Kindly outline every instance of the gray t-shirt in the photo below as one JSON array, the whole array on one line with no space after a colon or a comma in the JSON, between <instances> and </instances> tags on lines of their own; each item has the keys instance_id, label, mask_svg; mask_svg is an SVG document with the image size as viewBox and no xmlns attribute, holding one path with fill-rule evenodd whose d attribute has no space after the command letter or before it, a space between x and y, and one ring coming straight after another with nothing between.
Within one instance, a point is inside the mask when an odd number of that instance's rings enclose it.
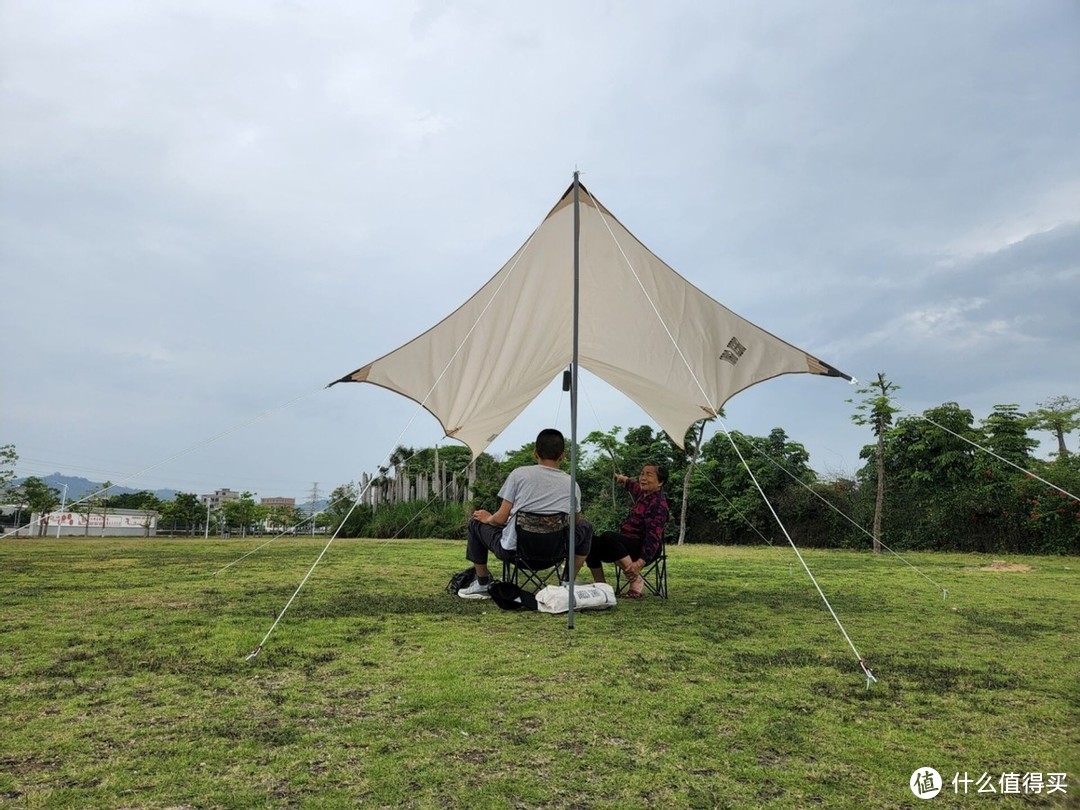
<instances>
[{"instance_id":1,"label":"gray t-shirt","mask_svg":"<svg viewBox=\"0 0 1080 810\"><path fill-rule=\"evenodd\" d=\"M501 537L501 545L508 550L515 550L517 546L515 520L517 511L545 513L568 513L572 521L575 513L580 510L581 496L580 486L576 486L577 509L570 509L570 476L559 469L537 465L516 468L511 472L497 495L512 504L511 515Z\"/></svg>"}]
</instances>

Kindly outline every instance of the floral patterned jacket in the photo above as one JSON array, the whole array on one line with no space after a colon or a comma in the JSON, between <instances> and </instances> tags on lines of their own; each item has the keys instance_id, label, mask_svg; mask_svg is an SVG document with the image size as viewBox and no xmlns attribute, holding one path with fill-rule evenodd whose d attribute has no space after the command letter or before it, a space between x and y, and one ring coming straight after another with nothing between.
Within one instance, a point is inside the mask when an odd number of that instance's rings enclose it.
<instances>
[{"instance_id":1,"label":"floral patterned jacket","mask_svg":"<svg viewBox=\"0 0 1080 810\"><path fill-rule=\"evenodd\" d=\"M620 527L620 533L627 537L640 538L642 543L642 559L647 563L651 562L658 554L670 512L668 503L662 489L652 493L642 493L639 483L633 479L629 479L624 484L625 489L633 496L635 503L626 519Z\"/></svg>"}]
</instances>

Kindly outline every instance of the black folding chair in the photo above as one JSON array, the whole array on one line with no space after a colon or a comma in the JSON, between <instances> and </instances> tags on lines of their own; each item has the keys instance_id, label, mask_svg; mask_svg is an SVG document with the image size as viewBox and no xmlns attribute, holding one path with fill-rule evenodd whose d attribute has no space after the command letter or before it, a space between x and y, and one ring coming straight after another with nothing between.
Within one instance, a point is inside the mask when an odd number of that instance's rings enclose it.
<instances>
[{"instance_id":1,"label":"black folding chair","mask_svg":"<svg viewBox=\"0 0 1080 810\"><path fill-rule=\"evenodd\" d=\"M649 563L643 567L640 573L644 581L645 590L654 595L664 599L668 599L667 576L666 538L662 538L657 556ZM616 567L616 580L615 589L617 596L625 590L629 583L625 578L621 570Z\"/></svg>"},{"instance_id":2,"label":"black folding chair","mask_svg":"<svg viewBox=\"0 0 1080 810\"><path fill-rule=\"evenodd\" d=\"M515 517L515 527L517 546L514 555L503 563L503 580L536 592L548 584L561 582L566 566L568 552L570 523L568 515L564 513L548 514L518 512Z\"/></svg>"}]
</instances>

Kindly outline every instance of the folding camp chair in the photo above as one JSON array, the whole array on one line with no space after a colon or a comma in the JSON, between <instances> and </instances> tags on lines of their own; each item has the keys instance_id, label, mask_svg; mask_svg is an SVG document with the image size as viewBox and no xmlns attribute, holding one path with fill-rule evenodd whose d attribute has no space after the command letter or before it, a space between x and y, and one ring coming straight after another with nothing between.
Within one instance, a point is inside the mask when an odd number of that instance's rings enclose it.
<instances>
[{"instance_id":1,"label":"folding camp chair","mask_svg":"<svg viewBox=\"0 0 1080 810\"><path fill-rule=\"evenodd\" d=\"M649 563L643 567L640 573L644 581L646 591L656 596L667 599L668 595L667 583L666 552L666 538L662 538L657 556ZM617 596L625 590L629 583L625 578L620 568L616 567L616 580L615 589Z\"/></svg>"},{"instance_id":2,"label":"folding camp chair","mask_svg":"<svg viewBox=\"0 0 1080 810\"><path fill-rule=\"evenodd\" d=\"M518 512L515 517L515 529L517 541L517 548L513 556L503 562L503 580L536 592L553 581L556 585L562 578L566 565L568 550L570 521L567 513L546 514Z\"/></svg>"}]
</instances>

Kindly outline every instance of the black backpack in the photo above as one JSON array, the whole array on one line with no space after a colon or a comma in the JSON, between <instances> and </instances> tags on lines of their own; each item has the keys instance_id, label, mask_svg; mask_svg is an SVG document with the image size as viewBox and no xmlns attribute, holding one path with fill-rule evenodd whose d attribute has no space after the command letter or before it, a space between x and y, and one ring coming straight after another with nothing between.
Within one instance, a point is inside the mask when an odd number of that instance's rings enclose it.
<instances>
[{"instance_id":1,"label":"black backpack","mask_svg":"<svg viewBox=\"0 0 1080 810\"><path fill-rule=\"evenodd\" d=\"M470 585L475 578L475 567L470 567L453 575L450 579L446 587L446 591L451 594L456 595L458 591Z\"/></svg>"}]
</instances>

